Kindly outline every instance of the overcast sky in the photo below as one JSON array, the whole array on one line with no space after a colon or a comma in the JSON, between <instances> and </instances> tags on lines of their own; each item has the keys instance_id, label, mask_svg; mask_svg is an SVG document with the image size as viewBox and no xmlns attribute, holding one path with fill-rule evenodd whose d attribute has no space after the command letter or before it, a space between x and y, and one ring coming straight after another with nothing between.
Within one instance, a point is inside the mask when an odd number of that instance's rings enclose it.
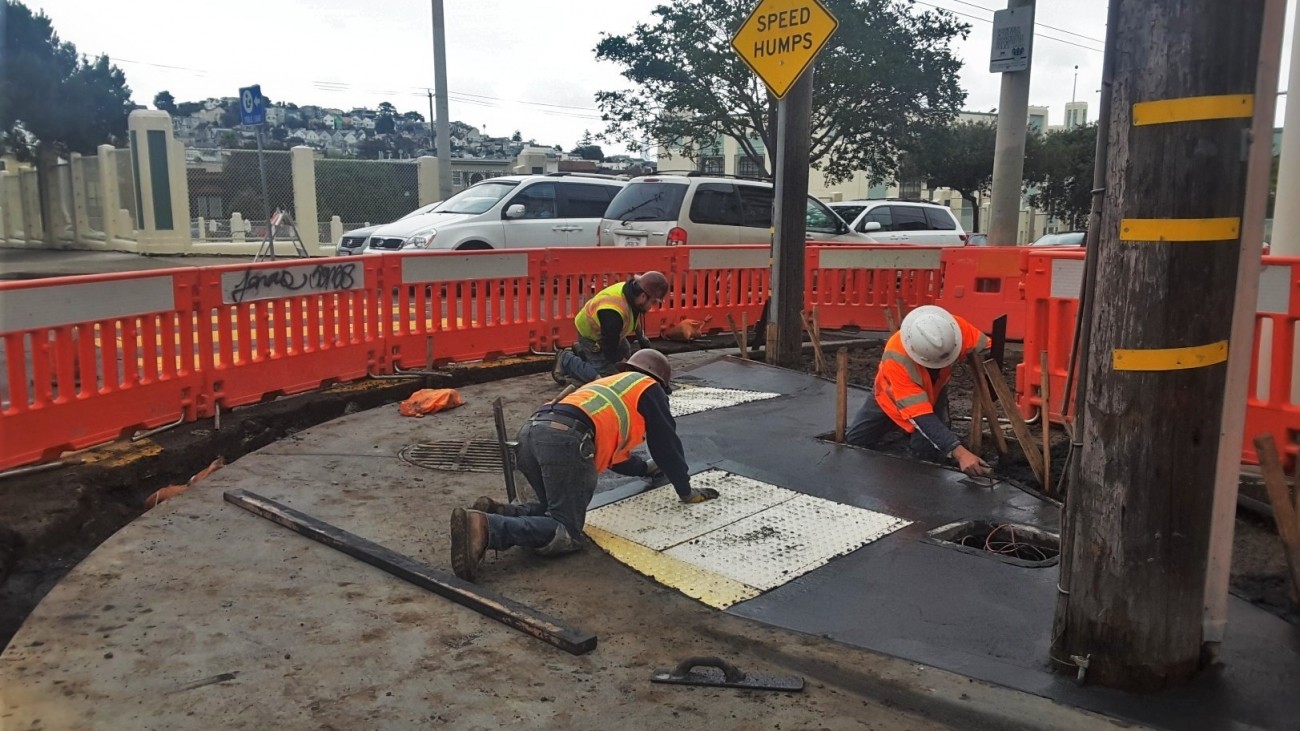
<instances>
[{"instance_id":1,"label":"overcast sky","mask_svg":"<svg viewBox=\"0 0 1300 731\"><path fill-rule=\"evenodd\" d=\"M426 0L225 0L215 5L193 6L168 0L26 0L50 16L58 33L85 53L106 53L124 69L136 103L151 105L156 92L168 89L180 102L235 95L239 87L257 83L272 100L346 108L392 102L400 111L415 110L429 116L425 87L433 86L430 2ZM659 0L445 0L451 118L474 125L490 134L507 135L517 129L542 144L572 147L585 131L603 129L593 99L595 91L625 87L616 65L596 62L592 52L602 33L623 34L647 19ZM1096 115L1105 23L1105 0L1038 0L1030 104L1050 107L1050 124L1060 124L1074 88L1074 66L1078 66L1077 98L1088 102L1090 122ZM965 65L960 76L968 110L987 111L998 106L999 77L988 73L992 9L1005 5L997 0L917 0L918 11L943 6L972 26L969 38L954 45ZM1286 88L1290 38L1283 57L1281 90ZM1287 36L1300 0L1289 0Z\"/></svg>"}]
</instances>

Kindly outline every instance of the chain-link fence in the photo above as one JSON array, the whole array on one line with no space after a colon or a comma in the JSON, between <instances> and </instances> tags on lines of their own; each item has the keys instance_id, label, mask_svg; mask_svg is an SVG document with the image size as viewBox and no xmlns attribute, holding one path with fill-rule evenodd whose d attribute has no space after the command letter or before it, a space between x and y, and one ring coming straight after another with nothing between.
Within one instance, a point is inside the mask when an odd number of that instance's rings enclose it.
<instances>
[{"instance_id":1,"label":"chain-link fence","mask_svg":"<svg viewBox=\"0 0 1300 731\"><path fill-rule=\"evenodd\" d=\"M237 238L239 231L231 231L231 219L237 212L247 225L245 231L247 238L260 239L265 233L266 210L263 203L258 154L255 150L194 150L190 155L186 166L192 234L198 239L219 241ZM265 158L268 203L272 212L278 209L293 212L293 189L290 153L286 151L265 151ZM204 220L200 231L199 219Z\"/></svg>"},{"instance_id":2,"label":"chain-link fence","mask_svg":"<svg viewBox=\"0 0 1300 731\"><path fill-rule=\"evenodd\" d=\"M96 156L86 156L81 158L81 189L76 193L84 203L87 223L89 229L88 234L94 236L102 236L105 229L105 209L99 176L100 166L100 158Z\"/></svg>"},{"instance_id":3,"label":"chain-link fence","mask_svg":"<svg viewBox=\"0 0 1300 731\"><path fill-rule=\"evenodd\" d=\"M23 225L17 236L20 240L34 241L42 238L43 224L40 208L39 195L38 174L35 169L23 169L18 174L20 202L22 214L21 218Z\"/></svg>"},{"instance_id":4,"label":"chain-link fence","mask_svg":"<svg viewBox=\"0 0 1300 731\"><path fill-rule=\"evenodd\" d=\"M382 161L317 159L315 163L317 206L322 241L329 241L329 221L332 216L340 216L345 231L371 224L379 224L391 222L419 207L417 164L413 161Z\"/></svg>"},{"instance_id":5,"label":"chain-link fence","mask_svg":"<svg viewBox=\"0 0 1300 731\"><path fill-rule=\"evenodd\" d=\"M119 198L117 210L126 210L129 214L131 231L115 230L116 235L127 238L134 238L134 231L139 229L139 216L136 203L135 181L133 171L131 153L130 149L116 149L112 154L116 167ZM115 215L116 211L108 211L109 215Z\"/></svg>"}]
</instances>

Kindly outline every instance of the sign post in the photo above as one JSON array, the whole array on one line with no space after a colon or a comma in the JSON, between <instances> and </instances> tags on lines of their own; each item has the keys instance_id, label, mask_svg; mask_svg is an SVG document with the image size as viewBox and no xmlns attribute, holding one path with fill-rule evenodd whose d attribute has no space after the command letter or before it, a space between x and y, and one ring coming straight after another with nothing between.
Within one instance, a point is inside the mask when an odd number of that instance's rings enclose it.
<instances>
[{"instance_id":1,"label":"sign post","mask_svg":"<svg viewBox=\"0 0 1300 731\"><path fill-rule=\"evenodd\" d=\"M835 31L839 21L817 0L761 0L731 39L732 48L763 81L779 101L777 158L775 168L774 244L767 344L767 362L787 368L800 368L802 343L801 316L804 288L804 262L811 128L813 61Z\"/></svg>"},{"instance_id":2,"label":"sign post","mask_svg":"<svg viewBox=\"0 0 1300 731\"><path fill-rule=\"evenodd\" d=\"M995 13L989 72L1002 74L998 112L987 241L992 245L1011 246L1018 244L1018 238L1026 140L1034 24L1034 0L1008 0L1008 7Z\"/></svg>"},{"instance_id":3,"label":"sign post","mask_svg":"<svg viewBox=\"0 0 1300 731\"><path fill-rule=\"evenodd\" d=\"M267 228L267 236L264 241L270 240L269 258L275 261L274 238L271 234L271 215L265 164L262 127L265 123L265 108L259 84L239 89L241 125L255 127L264 217ZM260 250L254 261L261 259L262 254Z\"/></svg>"}]
</instances>

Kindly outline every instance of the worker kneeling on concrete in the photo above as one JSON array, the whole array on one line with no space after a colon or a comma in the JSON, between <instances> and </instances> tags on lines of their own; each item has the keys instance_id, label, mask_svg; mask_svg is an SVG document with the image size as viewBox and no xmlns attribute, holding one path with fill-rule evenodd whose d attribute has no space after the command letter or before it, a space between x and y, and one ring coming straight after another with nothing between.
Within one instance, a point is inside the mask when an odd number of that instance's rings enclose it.
<instances>
[{"instance_id":1,"label":"worker kneeling on concrete","mask_svg":"<svg viewBox=\"0 0 1300 731\"><path fill-rule=\"evenodd\" d=\"M694 504L719 497L712 488L696 489L691 486L684 454L669 407L671 368L663 353L645 348L632 355L623 366L625 372L593 381L557 403L543 406L523 426L518 435L518 465L535 492L538 502L512 505L481 496L470 510L454 508L451 518L451 560L456 576L473 581L486 549L503 550L516 546L531 548L543 555L557 555L580 549L588 504L594 495L598 473L608 468L627 476L663 477L672 483L682 503ZM652 459L648 461L631 453L645 440Z\"/></svg>"},{"instance_id":2,"label":"worker kneeling on concrete","mask_svg":"<svg viewBox=\"0 0 1300 731\"><path fill-rule=\"evenodd\" d=\"M560 384L568 382L580 385L617 373L619 363L627 360L632 351L628 337L635 336L641 348L649 348L650 344L644 333L643 315L653 306L659 305L669 292L668 280L661 272L648 271L627 281L607 287L588 300L575 318L575 324L579 337L572 350L562 350L557 353L552 372L553 379Z\"/></svg>"},{"instance_id":3,"label":"worker kneeling on concrete","mask_svg":"<svg viewBox=\"0 0 1300 731\"><path fill-rule=\"evenodd\" d=\"M944 456L955 459L962 472L983 477L991 472L988 464L964 446L949 428L947 385L951 377L953 363L971 353L983 353L989 349L989 339L969 322L937 306L920 306L905 317L898 332L890 337L883 350L872 392L854 418L846 434L846 442L857 446L874 447L900 430L910 435L910 451L915 458L938 462Z\"/></svg>"}]
</instances>

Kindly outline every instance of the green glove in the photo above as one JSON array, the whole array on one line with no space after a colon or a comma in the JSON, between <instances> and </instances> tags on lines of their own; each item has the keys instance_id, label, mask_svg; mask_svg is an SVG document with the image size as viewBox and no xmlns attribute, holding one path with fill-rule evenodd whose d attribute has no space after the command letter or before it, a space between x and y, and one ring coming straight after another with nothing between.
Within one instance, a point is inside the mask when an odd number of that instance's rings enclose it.
<instances>
[{"instance_id":1,"label":"green glove","mask_svg":"<svg viewBox=\"0 0 1300 731\"><path fill-rule=\"evenodd\" d=\"M696 504L711 500L718 498L720 494L716 489L710 488L691 488L690 492L684 496L679 496L682 502L689 504Z\"/></svg>"}]
</instances>

